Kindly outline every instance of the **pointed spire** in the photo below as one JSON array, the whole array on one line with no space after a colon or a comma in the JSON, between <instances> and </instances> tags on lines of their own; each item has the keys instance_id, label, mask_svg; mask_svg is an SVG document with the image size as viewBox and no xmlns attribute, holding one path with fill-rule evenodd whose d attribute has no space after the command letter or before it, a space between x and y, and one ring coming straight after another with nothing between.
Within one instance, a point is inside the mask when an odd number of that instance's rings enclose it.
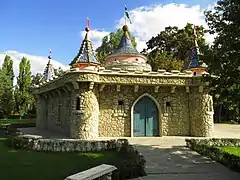
<instances>
[{"instance_id":1,"label":"pointed spire","mask_svg":"<svg viewBox=\"0 0 240 180\"><path fill-rule=\"evenodd\" d=\"M52 55L52 51L50 48L48 58L48 62L43 74L42 80L44 81L48 80L52 80L53 79L55 75L54 73L54 69L51 63Z\"/></svg>"},{"instance_id":2,"label":"pointed spire","mask_svg":"<svg viewBox=\"0 0 240 180\"><path fill-rule=\"evenodd\" d=\"M184 71L186 69L194 68L198 68L200 67L199 60L199 56L198 58L199 53L199 49L197 41L198 40L197 33L197 26L194 25L194 45L192 49L190 51L189 58L185 65L184 64L184 69L183 67Z\"/></svg>"},{"instance_id":3,"label":"pointed spire","mask_svg":"<svg viewBox=\"0 0 240 180\"><path fill-rule=\"evenodd\" d=\"M80 49L77 55L70 64L73 67L79 67L79 68L83 67L83 63L85 68L86 64L93 65L93 64L98 65L100 64L95 57L95 56L91 40L89 39L90 23L89 18L87 18L87 24L85 29L86 33L81 45Z\"/></svg>"}]
</instances>

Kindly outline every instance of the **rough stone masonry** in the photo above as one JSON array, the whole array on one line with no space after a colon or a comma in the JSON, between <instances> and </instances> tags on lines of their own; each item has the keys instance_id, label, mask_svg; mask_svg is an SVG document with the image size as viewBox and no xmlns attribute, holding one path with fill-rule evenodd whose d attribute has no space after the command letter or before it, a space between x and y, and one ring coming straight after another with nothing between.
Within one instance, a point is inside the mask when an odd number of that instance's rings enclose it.
<instances>
[{"instance_id":1,"label":"rough stone masonry","mask_svg":"<svg viewBox=\"0 0 240 180\"><path fill-rule=\"evenodd\" d=\"M37 100L37 128L63 132L72 138L83 139L94 139L98 137L122 137L145 136L211 136L213 132L213 103L212 98L208 93L208 89L207 84L202 81L203 73L206 73L205 68L198 61L197 46L195 46L182 72L175 70L168 72L164 70L152 71L152 67L147 62L147 58L136 50L133 46L129 36L128 28L125 24L123 27L123 35L117 49L115 50L105 58L105 64L101 65L95 57L91 42L88 37L89 27L86 28L86 34L79 51L77 55L70 64L71 68L63 73L60 77L55 77L53 68L50 63L50 58L44 73L44 80L32 90L35 95Z\"/></svg>"}]
</instances>

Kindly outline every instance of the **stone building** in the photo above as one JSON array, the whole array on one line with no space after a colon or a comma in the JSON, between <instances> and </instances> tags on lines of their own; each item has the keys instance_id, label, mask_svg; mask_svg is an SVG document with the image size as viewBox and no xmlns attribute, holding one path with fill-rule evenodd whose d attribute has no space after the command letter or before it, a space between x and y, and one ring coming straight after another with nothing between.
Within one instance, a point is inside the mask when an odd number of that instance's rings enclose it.
<instances>
[{"instance_id":1,"label":"stone building","mask_svg":"<svg viewBox=\"0 0 240 180\"><path fill-rule=\"evenodd\" d=\"M205 72L205 68L200 66L198 62L191 66L191 62L196 62L197 45L182 73L176 70L169 72L160 69L156 72L151 71L151 67L147 62L147 58L138 52L133 46L130 39L126 24L123 28L124 33L118 48L105 58L106 62L103 68L95 58L91 42L88 36L89 28L86 28L86 34L79 51L77 55L70 64L72 67L59 77L54 76L53 79L48 78L33 89L37 100L37 118L36 123L37 128L61 132L67 134L70 138L91 139L99 137L125 137L148 136L211 136L213 132L213 103L212 98L208 93L208 88L201 80L201 76ZM199 73L194 73L196 69Z\"/></svg>"}]
</instances>

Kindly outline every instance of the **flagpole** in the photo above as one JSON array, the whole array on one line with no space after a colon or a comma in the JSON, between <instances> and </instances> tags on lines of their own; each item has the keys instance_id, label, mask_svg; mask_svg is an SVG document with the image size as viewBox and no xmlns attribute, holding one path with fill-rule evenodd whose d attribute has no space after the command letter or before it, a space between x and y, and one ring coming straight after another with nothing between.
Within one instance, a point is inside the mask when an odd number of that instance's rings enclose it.
<instances>
[{"instance_id":1,"label":"flagpole","mask_svg":"<svg viewBox=\"0 0 240 180\"><path fill-rule=\"evenodd\" d=\"M125 26L126 24L126 12L125 14L126 10L125 8L124 10L124 14ZM126 4L125 7L126 9Z\"/></svg>"}]
</instances>

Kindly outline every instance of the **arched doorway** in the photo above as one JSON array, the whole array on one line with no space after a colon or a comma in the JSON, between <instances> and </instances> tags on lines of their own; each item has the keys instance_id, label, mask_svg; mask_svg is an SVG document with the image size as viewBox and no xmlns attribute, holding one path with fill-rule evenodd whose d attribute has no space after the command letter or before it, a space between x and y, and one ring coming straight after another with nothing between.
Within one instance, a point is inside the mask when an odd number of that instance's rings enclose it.
<instances>
[{"instance_id":1,"label":"arched doorway","mask_svg":"<svg viewBox=\"0 0 240 180\"><path fill-rule=\"evenodd\" d=\"M155 103L151 98L147 96L143 96L142 98L137 101L133 108L133 136L137 137L144 136L159 136L159 114L158 109Z\"/></svg>"}]
</instances>

